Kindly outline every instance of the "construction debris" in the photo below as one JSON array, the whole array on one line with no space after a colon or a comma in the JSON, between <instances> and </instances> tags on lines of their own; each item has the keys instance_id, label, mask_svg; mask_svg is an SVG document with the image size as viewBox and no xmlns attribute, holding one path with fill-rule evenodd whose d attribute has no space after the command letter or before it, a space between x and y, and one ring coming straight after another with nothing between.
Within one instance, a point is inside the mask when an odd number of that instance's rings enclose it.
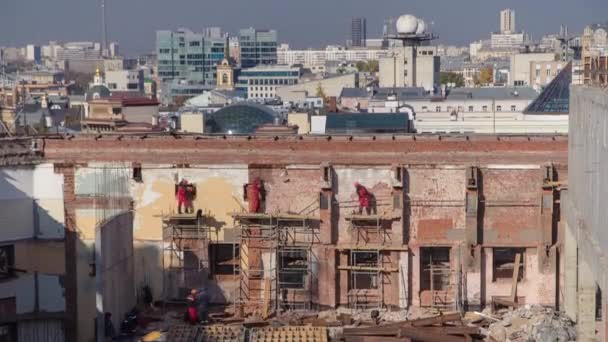
<instances>
[{"instance_id":1,"label":"construction debris","mask_svg":"<svg viewBox=\"0 0 608 342\"><path fill-rule=\"evenodd\" d=\"M479 335L479 327L465 325L459 312L455 312L443 314L433 317L367 327L348 328L344 328L343 333L343 337L346 342L355 341L368 341L379 340L380 336L383 340L394 341L416 340L423 341L444 341L448 342L453 341L463 341L472 340L473 337Z\"/></svg>"},{"instance_id":2,"label":"construction debris","mask_svg":"<svg viewBox=\"0 0 608 342\"><path fill-rule=\"evenodd\" d=\"M538 305L524 305L513 311L500 311L497 315L500 321L492 323L489 327L487 331L484 331L487 340L499 342L507 341L514 342L534 341L545 342L564 342L576 340L576 331L574 323L564 314L551 309Z\"/></svg>"}]
</instances>

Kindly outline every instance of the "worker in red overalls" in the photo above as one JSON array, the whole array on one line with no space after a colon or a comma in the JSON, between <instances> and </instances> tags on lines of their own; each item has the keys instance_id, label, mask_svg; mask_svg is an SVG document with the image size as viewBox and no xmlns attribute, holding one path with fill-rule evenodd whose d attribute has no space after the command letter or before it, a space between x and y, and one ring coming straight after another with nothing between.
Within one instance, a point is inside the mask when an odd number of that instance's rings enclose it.
<instances>
[{"instance_id":1,"label":"worker in red overalls","mask_svg":"<svg viewBox=\"0 0 608 342\"><path fill-rule=\"evenodd\" d=\"M261 180L256 177L252 183L246 185L246 196L249 203L249 213L255 213L259 212L261 200L263 199L263 190Z\"/></svg>"},{"instance_id":2,"label":"worker in red overalls","mask_svg":"<svg viewBox=\"0 0 608 342\"><path fill-rule=\"evenodd\" d=\"M359 208L359 215L363 214L363 210L364 208L366 212L369 216L371 212L370 207L370 199L371 195L369 191L362 185L355 181L354 185L358 196Z\"/></svg>"},{"instance_id":3,"label":"worker in red overalls","mask_svg":"<svg viewBox=\"0 0 608 342\"><path fill-rule=\"evenodd\" d=\"M177 186L176 197L178 205L178 214L182 214L182 207L187 211L188 206L187 189L188 182L184 179L183 178Z\"/></svg>"}]
</instances>

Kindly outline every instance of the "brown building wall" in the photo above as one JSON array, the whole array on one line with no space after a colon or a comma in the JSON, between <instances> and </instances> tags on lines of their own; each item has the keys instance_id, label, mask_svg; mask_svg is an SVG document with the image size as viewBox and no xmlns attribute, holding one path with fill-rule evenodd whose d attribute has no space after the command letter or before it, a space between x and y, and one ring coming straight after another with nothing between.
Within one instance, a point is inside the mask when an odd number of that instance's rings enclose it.
<instances>
[{"instance_id":1,"label":"brown building wall","mask_svg":"<svg viewBox=\"0 0 608 342\"><path fill-rule=\"evenodd\" d=\"M129 136L120 138L105 136L100 138L78 137L71 140L47 139L39 142L47 159L57 162L105 163L134 162L142 163L144 182L136 188L151 187L155 189L154 201L164 204L156 209L170 209L174 200L169 171L159 171L160 167L187 173L200 184L223 183L221 170L211 174L196 169L220 164L227 170L246 167L247 176L241 182L250 181L257 177L264 181L267 193L265 213L296 213L318 217L319 236L312 248L315 265L312 277L312 302L319 307L332 307L349 304L349 255L354 248L379 250L384 271L380 277L383 306L429 305L429 291L421 290L423 254L430 248L449 247L449 279L451 291L445 298L462 293L461 300L473 305L485 304L494 296L509 295L510 287L492 279L493 265L492 252L495 247L525 247L525 276L517 293L530 303L552 304L555 297L555 253L550 251L552 238L546 238L559 217L553 214L552 204L558 199L556 190L543 188L545 165L554 165L558 180L564 180L567 166L567 141L565 137L492 137L488 136L456 137L355 137L351 140L347 137L259 138L237 137L233 138ZM376 197L378 213L398 217L386 227L388 238L385 242L376 236L360 240L347 218L357 208L354 181L364 184ZM138 203L151 201L135 195L135 221L157 222L151 206ZM147 233L135 228L136 243L160 239L160 226L155 224L143 226ZM246 205L242 199L242 184L235 184L228 188L236 198L229 201L232 205L215 209L227 211ZM479 176L477 190L469 186L469 169L475 166ZM167 185L160 190L146 174L158 174ZM231 220L222 218L220 230L233 228ZM319 200L321 193L330 201L326 208L320 208ZM323 180L324 164L331 170L331 180ZM394 171L402 167L402 182L397 182ZM218 233L217 238L220 243L224 236ZM192 166L183 170L184 164Z\"/></svg>"}]
</instances>

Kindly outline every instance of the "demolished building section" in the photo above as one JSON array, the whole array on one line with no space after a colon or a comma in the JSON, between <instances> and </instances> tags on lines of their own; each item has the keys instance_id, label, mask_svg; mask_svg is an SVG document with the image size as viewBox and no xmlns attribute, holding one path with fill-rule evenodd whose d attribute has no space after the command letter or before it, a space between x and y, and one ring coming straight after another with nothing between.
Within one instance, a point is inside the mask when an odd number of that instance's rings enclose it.
<instances>
[{"instance_id":1,"label":"demolished building section","mask_svg":"<svg viewBox=\"0 0 608 342\"><path fill-rule=\"evenodd\" d=\"M567 177L567 139L561 136L515 137L474 136L291 137L217 137L130 135L81 136L75 137L49 137L36 140L40 153L63 183L64 229L76 239L64 247L69 280L66 284L66 308L78 324L73 341L92 338L97 314L94 291L115 278L115 270L94 274L94 267L103 267L103 263L122 261L120 268L132 280L135 292L121 291L118 300L104 303L119 320L127 304L145 297L148 290L155 301L182 301L191 288L206 287L212 303L229 305L240 315L268 316L278 312L303 310L432 307L450 310L475 309L511 298L512 278L517 269L517 303L555 305L559 303L557 254L560 185ZM132 256L95 258L93 252L121 232L111 224L123 220L133 237ZM183 181L190 185L192 208L178 214L178 185ZM365 187L369 194L363 205L355 183ZM107 231L105 238L98 231Z\"/></svg>"}]
</instances>

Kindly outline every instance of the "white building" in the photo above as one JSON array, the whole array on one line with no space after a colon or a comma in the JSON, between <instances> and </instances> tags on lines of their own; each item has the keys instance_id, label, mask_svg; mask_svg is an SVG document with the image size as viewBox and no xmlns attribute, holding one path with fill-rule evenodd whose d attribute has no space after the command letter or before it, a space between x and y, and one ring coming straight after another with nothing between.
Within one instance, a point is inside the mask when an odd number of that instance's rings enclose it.
<instances>
[{"instance_id":1,"label":"white building","mask_svg":"<svg viewBox=\"0 0 608 342\"><path fill-rule=\"evenodd\" d=\"M510 70L509 85L514 86L530 86L530 66L531 62L551 62L555 60L555 54L551 53L533 53L521 54L511 55L510 62Z\"/></svg>"},{"instance_id":2,"label":"white building","mask_svg":"<svg viewBox=\"0 0 608 342\"><path fill-rule=\"evenodd\" d=\"M511 9L505 9L500 12L500 32L504 34L516 33L515 11Z\"/></svg>"},{"instance_id":3,"label":"white building","mask_svg":"<svg viewBox=\"0 0 608 342\"><path fill-rule=\"evenodd\" d=\"M286 65L260 65L255 67L242 70L238 77L236 88L246 90L248 99L274 99L277 95L276 91L278 87L297 84L301 75L301 71L299 67L293 67Z\"/></svg>"},{"instance_id":4,"label":"white building","mask_svg":"<svg viewBox=\"0 0 608 342\"><path fill-rule=\"evenodd\" d=\"M379 87L423 87L427 92L432 92L438 88L440 81L440 58L436 52L436 47L430 46L421 46L416 49L416 56L414 56L414 49L411 47L400 47L392 50L392 55L388 57L380 59L379 68Z\"/></svg>"},{"instance_id":5,"label":"white building","mask_svg":"<svg viewBox=\"0 0 608 342\"><path fill-rule=\"evenodd\" d=\"M105 71L105 79L107 87L112 91L136 91L143 92L144 88L143 84L144 82L143 70L114 70L110 71Z\"/></svg>"},{"instance_id":6,"label":"white building","mask_svg":"<svg viewBox=\"0 0 608 342\"><path fill-rule=\"evenodd\" d=\"M26 59L29 61L40 62L41 58L41 47L37 45L30 44L26 46Z\"/></svg>"},{"instance_id":7,"label":"white building","mask_svg":"<svg viewBox=\"0 0 608 342\"><path fill-rule=\"evenodd\" d=\"M323 66L327 61L348 62L352 62L376 60L388 56L388 50L382 49L349 49L339 46L329 46L325 49L291 50L287 44L282 44L277 50L278 64L289 65L300 64L306 67Z\"/></svg>"},{"instance_id":8,"label":"white building","mask_svg":"<svg viewBox=\"0 0 608 342\"><path fill-rule=\"evenodd\" d=\"M374 95L369 99L368 108L368 113L393 113L398 112L415 114L414 125L417 133L486 133L509 134L568 133L568 113L558 114L527 113L526 109L538 96L537 92L528 87L493 87L491 88L460 88L448 90L446 94L433 96L426 94L418 88L397 88L395 97L392 89L381 88L374 90Z\"/></svg>"},{"instance_id":9,"label":"white building","mask_svg":"<svg viewBox=\"0 0 608 342\"><path fill-rule=\"evenodd\" d=\"M525 36L523 32L521 33L491 33L491 47L495 49L506 48L518 48L523 45L525 40Z\"/></svg>"},{"instance_id":10,"label":"white building","mask_svg":"<svg viewBox=\"0 0 608 342\"><path fill-rule=\"evenodd\" d=\"M484 41L481 40L477 41L470 43L469 48L469 54L471 58L473 58L477 57L479 51L483 46L483 42Z\"/></svg>"}]
</instances>

